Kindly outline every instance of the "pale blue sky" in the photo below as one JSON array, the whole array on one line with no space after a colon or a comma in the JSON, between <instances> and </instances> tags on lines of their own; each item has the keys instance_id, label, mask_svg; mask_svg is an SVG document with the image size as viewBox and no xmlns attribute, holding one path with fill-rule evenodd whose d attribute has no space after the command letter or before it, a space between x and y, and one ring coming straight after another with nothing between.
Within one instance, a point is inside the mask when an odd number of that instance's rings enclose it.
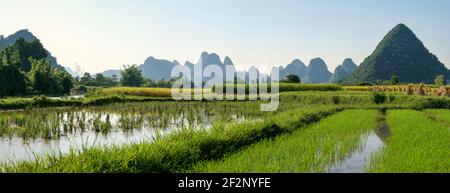
<instances>
[{"instance_id":1,"label":"pale blue sky","mask_svg":"<svg viewBox=\"0 0 450 193\"><path fill-rule=\"evenodd\" d=\"M230 56L239 69L246 69L253 64L265 71L276 65L285 65L298 58L307 63L314 57L321 57L327 62L330 72L347 57L351 57L358 64L371 53L377 44L390 29L399 23L404 23L410 27L433 53L437 55L443 63L450 67L450 1L446 0L38 0L0 0L0 34L8 35L20 29L28 29L41 39L44 44L58 59L61 64L71 67L78 63L85 71L98 72L113 68L119 68L124 64L141 64L149 56L172 60L196 62L202 51L217 52L221 57Z\"/></svg>"}]
</instances>

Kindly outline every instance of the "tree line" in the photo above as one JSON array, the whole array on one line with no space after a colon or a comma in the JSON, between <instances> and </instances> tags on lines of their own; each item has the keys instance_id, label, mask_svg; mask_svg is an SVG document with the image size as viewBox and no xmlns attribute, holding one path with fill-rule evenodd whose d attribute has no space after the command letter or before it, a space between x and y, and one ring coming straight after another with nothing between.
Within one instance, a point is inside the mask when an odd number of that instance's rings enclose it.
<instances>
[{"instance_id":1,"label":"tree line","mask_svg":"<svg viewBox=\"0 0 450 193\"><path fill-rule=\"evenodd\" d=\"M171 88L174 83L177 79L163 80L154 80L143 77L141 70L135 64L130 66L124 66L120 73L120 78L116 75L112 75L112 77L107 77L100 73L93 75L87 72L80 77L75 77L75 84L77 85L97 87L112 87L117 86L140 87L152 87Z\"/></svg>"},{"instance_id":2,"label":"tree line","mask_svg":"<svg viewBox=\"0 0 450 193\"><path fill-rule=\"evenodd\" d=\"M70 94L74 85L85 90L87 86L98 87L128 86L133 87L154 87L171 88L177 79L163 80L153 80L143 77L141 70L136 65L124 66L121 71L120 78L115 75L111 77L107 77L100 73L93 75L89 73L85 73L80 77L74 78L60 66L56 64L52 64L49 58L49 53L44 47L38 39L30 42L25 41L23 38L19 38L13 45L10 45L0 52L0 97L13 96L36 95L49 95L58 96ZM299 83L300 79L294 75L290 75L282 82L295 82Z\"/></svg>"},{"instance_id":3,"label":"tree line","mask_svg":"<svg viewBox=\"0 0 450 193\"><path fill-rule=\"evenodd\" d=\"M21 38L12 45L10 45L0 52L0 97L11 96L34 95L40 94L47 95L60 95L69 94L73 86L73 77L63 69L51 63L48 59L49 53L43 46L39 40L28 42Z\"/></svg>"}]
</instances>

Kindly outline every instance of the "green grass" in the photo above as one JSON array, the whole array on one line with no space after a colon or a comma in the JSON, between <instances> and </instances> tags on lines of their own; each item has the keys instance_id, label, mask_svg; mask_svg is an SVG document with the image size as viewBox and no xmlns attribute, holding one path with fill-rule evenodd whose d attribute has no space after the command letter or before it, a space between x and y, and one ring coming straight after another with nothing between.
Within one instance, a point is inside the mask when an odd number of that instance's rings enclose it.
<instances>
[{"instance_id":1,"label":"green grass","mask_svg":"<svg viewBox=\"0 0 450 193\"><path fill-rule=\"evenodd\" d=\"M375 127L377 111L373 110L347 110L322 120L318 123L304 128L299 128L291 134L283 135L272 140L265 140L250 147L238 153L231 155L220 161L204 162L197 165L191 170L194 172L293 172L326 172L328 167L332 164L343 158L348 154L359 147L360 143L361 135L368 132Z\"/></svg>"},{"instance_id":2,"label":"green grass","mask_svg":"<svg viewBox=\"0 0 450 193\"><path fill-rule=\"evenodd\" d=\"M380 152L373 157L370 168L370 172L442 172L446 173L450 172L450 131L448 126L434 121L426 116L425 113L411 110L394 110L388 112L387 121L390 128L390 135L388 139L386 147Z\"/></svg>"},{"instance_id":3,"label":"green grass","mask_svg":"<svg viewBox=\"0 0 450 193\"><path fill-rule=\"evenodd\" d=\"M279 86L279 90L280 92L299 91L337 91L342 90L342 87L338 85L334 84L304 84L284 83L280 83Z\"/></svg>"},{"instance_id":4,"label":"green grass","mask_svg":"<svg viewBox=\"0 0 450 193\"><path fill-rule=\"evenodd\" d=\"M430 110L425 110L427 116L431 119L435 121L440 122L449 126L450 126L450 110L446 109L428 109Z\"/></svg>"},{"instance_id":5,"label":"green grass","mask_svg":"<svg viewBox=\"0 0 450 193\"><path fill-rule=\"evenodd\" d=\"M0 110L10 110L27 109L38 108L61 107L67 107L90 106L98 106L112 104L116 103L137 102L162 101L173 101L173 98L149 97L134 96L122 95L109 95L107 96L97 96L75 99L53 99L46 97L20 98L12 98L0 99Z\"/></svg>"},{"instance_id":6,"label":"green grass","mask_svg":"<svg viewBox=\"0 0 450 193\"><path fill-rule=\"evenodd\" d=\"M76 109L86 109L93 112L108 113L132 113L161 118L172 116L187 108L193 109L195 113L187 113L189 117L194 116L204 108L211 109L210 113L220 114L223 123L232 123L214 125L211 130L183 130L152 142L141 142L131 145L108 147L100 147L73 152L67 155L40 156L34 161L0 166L0 171L15 172L177 172L185 171L216 172L324 172L329 165L336 162L358 147L361 135L374 128L376 110L382 109L405 109L450 108L450 99L441 97L397 95L381 104L375 104L368 92L341 90L337 91L296 91L284 92L279 95L281 101L279 111L261 113L259 105L265 101L173 101L167 98L132 95L100 95L79 99L52 99L41 97L0 99L0 109L26 109L22 111L0 112L0 136L6 138L15 135L25 138L56 139L61 133L54 129L58 119L54 114L69 111L73 108L63 108L33 109L40 107L49 107L72 106ZM445 165L445 171L449 173L448 164L442 163L442 157L449 158L448 150L450 146L448 140L441 140L443 136L449 138L449 130L444 129L450 125L450 118L448 110L428 110L424 113L418 112L424 121L415 123L410 126L420 126L426 129L410 133L403 131L394 131L389 143L396 144L409 139L417 139L414 144L404 142L406 147L398 147L393 153L388 146L382 158L378 159L371 171L379 171L374 167L388 161L389 157L403 150L413 153L415 146L421 147L421 143L434 143L426 146L434 150L424 154L416 153L421 156L439 157L439 163ZM93 120L92 126L96 131L107 133L114 129L106 122ZM258 120L238 123L226 118L236 114ZM313 126L308 125L343 109L376 109L372 110L349 110L324 120ZM127 118L128 114L122 121L132 129L137 124ZM20 129L9 127L11 121L24 124ZM424 158L409 157L407 162L415 163ZM316 156L318 147L322 148L322 156ZM423 164L436 166L435 162L430 161ZM438 147L437 142L443 143L446 148ZM336 152L334 146L339 146L342 151ZM407 121L415 117L401 117ZM86 125L76 125L83 129ZM429 115L433 115L435 121Z\"/></svg>"},{"instance_id":7,"label":"green grass","mask_svg":"<svg viewBox=\"0 0 450 193\"><path fill-rule=\"evenodd\" d=\"M74 99L52 99L45 97L23 98L10 98L0 99L0 110L11 110L55 107L102 106L117 103L146 102L159 101L164 102L175 101L171 97L167 95L167 89L162 91L150 88L112 88L105 90L109 92L103 92L102 89L93 93L89 94L84 98ZM352 91L346 90L341 90L335 85L280 84L280 99L284 104L291 103L289 104L297 103L311 105L309 104L323 105L321 104L334 105L338 105L342 104L359 107L363 107L374 104L369 92ZM441 108L450 109L450 98L427 96L408 96L388 94L388 102L378 105L388 106L392 108L409 108L418 109ZM212 94L208 90L204 90L208 95L217 96ZM293 91L291 90L309 90L307 91ZM250 96L246 96L247 102ZM296 89L289 89L294 86ZM151 93L159 94L157 96Z\"/></svg>"},{"instance_id":8,"label":"green grass","mask_svg":"<svg viewBox=\"0 0 450 193\"><path fill-rule=\"evenodd\" d=\"M251 120L273 115L278 112L285 111L291 108L299 108L295 105L284 105L279 108L277 112L264 112L260 111L260 101L236 102L213 102L183 101L181 102L166 102L116 103L102 106L82 107L60 108L29 109L18 111L0 111L0 137L12 138L13 136L20 137L24 139L58 139L63 135L86 132L100 132L107 134L113 131L129 131L135 129L139 129L144 126L148 129L154 129L163 130L168 128L172 125L176 125L179 127L189 127L198 128L206 126L206 124L224 124L239 120Z\"/></svg>"},{"instance_id":9,"label":"green grass","mask_svg":"<svg viewBox=\"0 0 450 193\"><path fill-rule=\"evenodd\" d=\"M73 151L67 155L58 155L42 157L37 157L36 161L26 162L21 162L10 165L6 165L0 166L1 171L12 172L118 172L136 173L134 172L175 172L184 170L196 163L203 160L213 160L221 158L227 153L234 152L242 148L262 140L274 137L319 120L321 118L334 113L341 109L335 107L317 106L283 112L260 121L249 121L228 125L229 126L218 125L212 128L211 131L199 130L184 130L166 137L157 139L153 142L146 142L118 147L86 149L82 151Z\"/></svg>"},{"instance_id":10,"label":"green grass","mask_svg":"<svg viewBox=\"0 0 450 193\"><path fill-rule=\"evenodd\" d=\"M100 96L121 95L129 95L135 96L156 97L171 98L171 89L169 88L158 88L136 87L112 87L110 88L104 88L96 89L88 93L87 92L87 96Z\"/></svg>"}]
</instances>

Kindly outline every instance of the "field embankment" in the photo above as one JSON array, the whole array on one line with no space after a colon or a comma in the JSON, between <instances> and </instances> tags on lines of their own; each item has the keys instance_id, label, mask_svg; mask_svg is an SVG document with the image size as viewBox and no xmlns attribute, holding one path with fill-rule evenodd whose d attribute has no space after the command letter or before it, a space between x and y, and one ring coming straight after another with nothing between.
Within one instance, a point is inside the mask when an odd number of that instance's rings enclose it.
<instances>
[{"instance_id":1,"label":"field embankment","mask_svg":"<svg viewBox=\"0 0 450 193\"><path fill-rule=\"evenodd\" d=\"M377 110L347 110L324 119L316 124L304 127L300 127L291 134L282 135L274 139L270 139L264 140L238 153L229 156L222 160L213 162L204 162L192 168L194 172L242 172L246 173L263 172L326 172L328 167L342 159L348 154L357 149L361 142L361 135L365 134L375 128Z\"/></svg>"}]
</instances>

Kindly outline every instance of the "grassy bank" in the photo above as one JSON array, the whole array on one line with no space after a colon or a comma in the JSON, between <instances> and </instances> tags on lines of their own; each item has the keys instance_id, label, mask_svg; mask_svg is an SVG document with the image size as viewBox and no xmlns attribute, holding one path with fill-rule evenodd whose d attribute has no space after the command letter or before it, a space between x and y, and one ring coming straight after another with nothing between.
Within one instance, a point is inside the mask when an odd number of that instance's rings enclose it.
<instances>
[{"instance_id":1,"label":"grassy bank","mask_svg":"<svg viewBox=\"0 0 450 193\"><path fill-rule=\"evenodd\" d=\"M359 146L361 135L368 132L375 127L377 110L347 110L322 120L318 123L304 128L299 128L291 134L283 135L274 139L264 140L236 154L231 155L223 160L212 162L204 162L194 167L193 172L243 172L247 173L260 172L325 172L330 165L343 158Z\"/></svg>"},{"instance_id":2,"label":"grassy bank","mask_svg":"<svg viewBox=\"0 0 450 193\"><path fill-rule=\"evenodd\" d=\"M188 168L199 161L219 159L228 153L234 152L242 148L260 141L261 140L274 137L284 133L289 133L295 129L319 120L340 110L335 107L315 106L302 109L287 111L260 121L249 121L226 126L220 125L213 127L210 131L200 130L201 131L185 130L163 138L157 139L153 142L146 142L122 147L100 148L87 149L83 151L72 151L69 155L38 157L36 161L28 162L20 162L12 165L2 166L2 171L11 172L123 172L174 172L184 170Z\"/></svg>"},{"instance_id":3,"label":"grassy bank","mask_svg":"<svg viewBox=\"0 0 450 193\"><path fill-rule=\"evenodd\" d=\"M53 99L46 97L22 98L12 98L0 99L0 110L30 109L35 108L58 107L98 106L119 103L138 102L161 101L175 101L170 95L170 89L150 88L132 88L122 87L120 88L112 88L100 89L89 94L82 98L72 99L65 98ZM333 88L336 85L313 85L291 84L280 84L295 87L309 87L316 91L291 91L288 89L280 93L280 99L282 103L290 103L292 102L304 104L318 104L339 105L343 104L357 106L374 104L371 93L355 91L343 90L333 91L333 89L325 89L329 87ZM450 98L446 97L422 96L410 96L398 95L386 93L386 100L381 104L393 107L398 107L418 109L426 109L430 108L437 109L450 109ZM212 96L211 91L205 90L204 96ZM249 96L247 95L244 101L249 101ZM322 91L322 89L327 90L329 91ZM203 101L207 101L205 98Z\"/></svg>"},{"instance_id":4,"label":"grassy bank","mask_svg":"<svg viewBox=\"0 0 450 193\"><path fill-rule=\"evenodd\" d=\"M86 95L87 97L92 96L101 96L120 95L130 95L135 96L156 97L162 97L171 98L171 89L169 88L154 88L134 87L114 87L110 88L102 88L94 90L90 92Z\"/></svg>"},{"instance_id":5,"label":"grassy bank","mask_svg":"<svg viewBox=\"0 0 450 193\"><path fill-rule=\"evenodd\" d=\"M57 99L53 99L46 97L20 98L12 98L0 99L0 110L7 110L28 109L37 108L60 107L67 107L90 106L98 106L117 103L134 102L162 101L173 101L172 98L144 97L134 96L112 95L108 96L102 96L90 97L75 99L63 99L65 98Z\"/></svg>"},{"instance_id":6,"label":"grassy bank","mask_svg":"<svg viewBox=\"0 0 450 193\"><path fill-rule=\"evenodd\" d=\"M436 122L429 118L422 112L410 110L394 110L388 112L387 121L390 128L390 135L387 142L387 146L380 152L375 155L371 163L370 172L443 172L445 173L450 172L450 131L446 125Z\"/></svg>"},{"instance_id":7,"label":"grassy bank","mask_svg":"<svg viewBox=\"0 0 450 193\"><path fill-rule=\"evenodd\" d=\"M430 119L434 121L441 122L442 124L450 126L450 111L445 109L428 109L430 110L425 110L426 114Z\"/></svg>"}]
</instances>

